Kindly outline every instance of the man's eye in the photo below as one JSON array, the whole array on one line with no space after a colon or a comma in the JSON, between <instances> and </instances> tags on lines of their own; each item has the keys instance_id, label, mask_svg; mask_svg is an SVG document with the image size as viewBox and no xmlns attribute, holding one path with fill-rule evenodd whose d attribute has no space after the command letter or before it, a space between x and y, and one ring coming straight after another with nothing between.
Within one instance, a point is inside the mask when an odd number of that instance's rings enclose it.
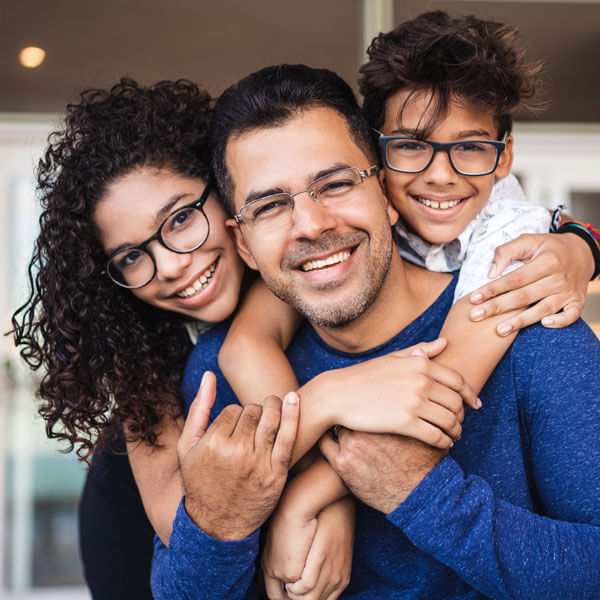
<instances>
[{"instance_id":1,"label":"man's eye","mask_svg":"<svg viewBox=\"0 0 600 600\"><path fill-rule=\"evenodd\" d=\"M289 206L289 200L281 198L283 199L272 199L253 207L252 214L253 219L267 218L275 216L287 210Z\"/></svg>"},{"instance_id":2,"label":"man's eye","mask_svg":"<svg viewBox=\"0 0 600 600\"><path fill-rule=\"evenodd\" d=\"M351 179L347 179L326 182L316 190L317 196L326 195L333 195L342 194L348 191L353 188L355 184Z\"/></svg>"}]
</instances>

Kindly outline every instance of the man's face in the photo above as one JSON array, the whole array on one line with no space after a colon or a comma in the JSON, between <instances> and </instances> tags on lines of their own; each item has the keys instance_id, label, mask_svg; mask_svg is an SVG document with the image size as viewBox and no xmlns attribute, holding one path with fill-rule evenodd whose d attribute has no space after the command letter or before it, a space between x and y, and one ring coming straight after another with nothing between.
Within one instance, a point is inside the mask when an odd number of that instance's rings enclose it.
<instances>
[{"instance_id":1,"label":"man's face","mask_svg":"<svg viewBox=\"0 0 600 600\"><path fill-rule=\"evenodd\" d=\"M259 270L267 286L280 298L293 306L315 325L334 327L353 321L367 309L375 299L386 277L393 249L390 225L398 217L385 198L377 178L373 176L365 179L345 200L328 207L319 206L306 192L294 196L295 205L289 225L266 231L250 230L246 224L234 225L240 253L250 267ZM319 176L336 169L355 167L362 170L372 166L372 162L352 139L345 120L332 108L314 108L299 113L281 126L252 130L229 140L226 150L227 165L233 181L233 201L237 212L248 200L280 192L294 193L304 189Z\"/></svg>"}]
</instances>

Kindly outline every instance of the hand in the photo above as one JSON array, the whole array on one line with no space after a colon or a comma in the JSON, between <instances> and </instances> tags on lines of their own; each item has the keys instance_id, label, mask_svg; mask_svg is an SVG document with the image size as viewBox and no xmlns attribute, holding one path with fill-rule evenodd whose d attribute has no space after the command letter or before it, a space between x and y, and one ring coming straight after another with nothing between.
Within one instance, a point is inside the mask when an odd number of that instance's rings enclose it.
<instances>
[{"instance_id":1,"label":"hand","mask_svg":"<svg viewBox=\"0 0 600 600\"><path fill-rule=\"evenodd\" d=\"M245 538L263 524L274 508L285 484L299 417L298 396L294 393L287 394L283 403L276 397L268 397L262 406L250 404L243 409L237 405L228 405L208 428L210 410L216 395L216 378L208 371L203 378L198 395L192 405L177 447L185 494L185 508L194 523L212 537L223 540L236 540Z\"/></svg>"},{"instance_id":2,"label":"hand","mask_svg":"<svg viewBox=\"0 0 600 600\"><path fill-rule=\"evenodd\" d=\"M498 335L504 335L540 321L544 327L558 328L568 326L578 319L584 307L587 285L594 269L594 262L587 244L573 233L558 234L523 234L514 240L496 248L493 265L488 276L493 277L503 272L513 261L520 260L526 264L475 291L470 297L471 303L479 305L471 311L471 319L477 321L498 314L517 309L526 309L498 325L497 329Z\"/></svg>"},{"instance_id":3,"label":"hand","mask_svg":"<svg viewBox=\"0 0 600 600\"><path fill-rule=\"evenodd\" d=\"M482 406L477 396L459 373L447 367L428 360L445 349L446 340L438 339L433 342L425 343L328 373L325 376L334 378L330 397L334 403L329 421L354 430L375 433L394 433L413 437L438 448L449 448L461 434L461 424L464 417L463 401L475 408Z\"/></svg>"},{"instance_id":4,"label":"hand","mask_svg":"<svg viewBox=\"0 0 600 600\"><path fill-rule=\"evenodd\" d=\"M347 497L330 505L321 511L317 518L318 523L315 535L307 557L300 578L287 579L286 589L284 592L281 580L265 577L267 595L272 600L334 600L339 597L350 581L354 538L355 505L351 498Z\"/></svg>"},{"instance_id":5,"label":"hand","mask_svg":"<svg viewBox=\"0 0 600 600\"><path fill-rule=\"evenodd\" d=\"M342 429L338 435L337 442L329 433L323 436L319 444L322 453L353 494L364 503L385 514L389 513L402 503L435 465L447 454L443 451L429 446L417 440L402 436L364 433Z\"/></svg>"}]
</instances>

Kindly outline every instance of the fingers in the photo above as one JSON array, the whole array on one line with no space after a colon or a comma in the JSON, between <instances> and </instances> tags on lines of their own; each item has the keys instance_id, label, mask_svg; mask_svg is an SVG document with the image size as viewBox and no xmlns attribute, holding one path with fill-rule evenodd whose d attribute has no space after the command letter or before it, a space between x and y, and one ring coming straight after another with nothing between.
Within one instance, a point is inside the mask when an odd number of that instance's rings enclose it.
<instances>
[{"instance_id":1,"label":"fingers","mask_svg":"<svg viewBox=\"0 0 600 600\"><path fill-rule=\"evenodd\" d=\"M277 579L265 574L264 579L265 585L265 589L267 596L270 600L285 600L288 598L283 589L283 583L281 580Z\"/></svg>"},{"instance_id":2,"label":"fingers","mask_svg":"<svg viewBox=\"0 0 600 600\"><path fill-rule=\"evenodd\" d=\"M481 402L477 395L472 388L458 372L446 366L432 362L428 364L428 373L435 381L452 390L459 394L463 402L472 408L477 409L481 407ZM451 403L446 403L449 408L451 408ZM451 396L448 396L450 402ZM457 412L457 409L452 412Z\"/></svg>"},{"instance_id":3,"label":"fingers","mask_svg":"<svg viewBox=\"0 0 600 600\"><path fill-rule=\"evenodd\" d=\"M530 234L522 234L516 239L499 246L495 249L492 267L488 273L488 277L495 277L500 274L513 262L518 260L525 261L531 259L540 247L542 242L539 238Z\"/></svg>"},{"instance_id":4,"label":"fingers","mask_svg":"<svg viewBox=\"0 0 600 600\"><path fill-rule=\"evenodd\" d=\"M397 357L420 356L431 358L435 357L443 351L447 345L447 340L444 338L439 338L430 342L422 342L399 351L390 353Z\"/></svg>"},{"instance_id":5,"label":"fingers","mask_svg":"<svg viewBox=\"0 0 600 600\"><path fill-rule=\"evenodd\" d=\"M179 444L184 451L196 440L201 438L205 434L209 424L211 410L216 398L216 377L212 372L206 371L203 376L199 389L191 406L180 437Z\"/></svg>"},{"instance_id":6,"label":"fingers","mask_svg":"<svg viewBox=\"0 0 600 600\"><path fill-rule=\"evenodd\" d=\"M542 319L541 322L544 327L553 328L559 328L566 327L572 324L581 316L583 309L583 302L573 301L565 306L562 312L547 316Z\"/></svg>"},{"instance_id":7,"label":"fingers","mask_svg":"<svg viewBox=\"0 0 600 600\"><path fill-rule=\"evenodd\" d=\"M335 464L336 460L340 453L340 448L339 444L330 433L326 433L320 438L319 443L319 449L325 458L331 465ZM343 433L341 430L339 434Z\"/></svg>"},{"instance_id":8,"label":"fingers","mask_svg":"<svg viewBox=\"0 0 600 600\"><path fill-rule=\"evenodd\" d=\"M256 430L255 445L257 450L265 451L270 451L274 444L277 433L280 426L282 402L277 396L269 396L264 401L262 405L262 414Z\"/></svg>"},{"instance_id":9,"label":"fingers","mask_svg":"<svg viewBox=\"0 0 600 600\"><path fill-rule=\"evenodd\" d=\"M291 461L292 452L296 439L298 427L300 411L300 397L294 392L289 392L284 398L281 410L281 419L273 447L271 458L271 462L274 467L278 466L287 470Z\"/></svg>"}]
</instances>

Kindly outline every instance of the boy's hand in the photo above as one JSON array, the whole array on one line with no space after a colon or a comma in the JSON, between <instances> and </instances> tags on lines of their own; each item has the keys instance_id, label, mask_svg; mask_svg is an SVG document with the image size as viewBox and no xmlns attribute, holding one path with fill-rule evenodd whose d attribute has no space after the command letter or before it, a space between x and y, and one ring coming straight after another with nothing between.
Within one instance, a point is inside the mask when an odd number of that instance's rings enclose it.
<instances>
[{"instance_id":1,"label":"boy's hand","mask_svg":"<svg viewBox=\"0 0 600 600\"><path fill-rule=\"evenodd\" d=\"M540 321L544 327L559 328L568 326L579 318L584 306L587 286L594 269L594 260L586 243L573 233L556 234L523 234L514 240L496 248L493 265L488 276L493 277L501 273L513 262L519 260L527 264L474 291L469 298L478 307L471 310L471 318L476 321L498 314L518 309L526 309L497 326L498 335L507 335L514 331Z\"/></svg>"},{"instance_id":2,"label":"boy's hand","mask_svg":"<svg viewBox=\"0 0 600 600\"><path fill-rule=\"evenodd\" d=\"M265 578L267 595L272 600L334 600L339 597L350 581L354 536L355 505L351 498L347 497L330 505L321 511L317 518L318 524L300 578L288 579L284 590L281 580Z\"/></svg>"},{"instance_id":3,"label":"boy's hand","mask_svg":"<svg viewBox=\"0 0 600 600\"><path fill-rule=\"evenodd\" d=\"M446 346L446 340L440 339L421 344L339 370L329 372L325 375L331 378L332 386L331 397L334 403L329 421L353 430L375 433L393 433L412 437L439 448L448 449L461 434L461 424L464 417L463 401L473 408L479 408L481 404L477 396L459 373L450 368L428 360L441 352Z\"/></svg>"}]
</instances>

